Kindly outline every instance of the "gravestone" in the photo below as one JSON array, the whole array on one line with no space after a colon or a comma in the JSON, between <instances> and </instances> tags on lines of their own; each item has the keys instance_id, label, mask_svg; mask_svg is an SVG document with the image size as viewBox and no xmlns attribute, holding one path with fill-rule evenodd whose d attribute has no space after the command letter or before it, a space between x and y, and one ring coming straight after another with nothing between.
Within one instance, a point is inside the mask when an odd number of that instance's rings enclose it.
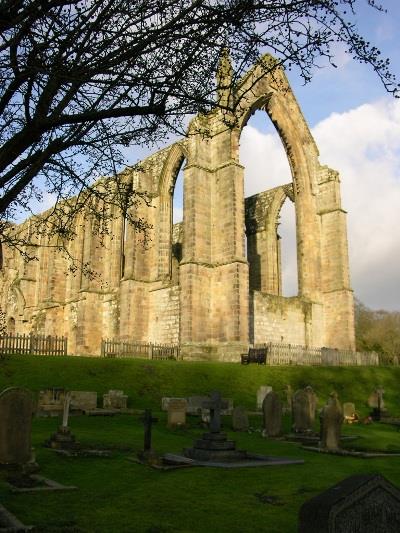
<instances>
[{"instance_id":1,"label":"gravestone","mask_svg":"<svg viewBox=\"0 0 400 533\"><path fill-rule=\"evenodd\" d=\"M398 533L400 529L400 490L380 475L354 475L342 481L306 502L300 507L298 533Z\"/></svg>"},{"instance_id":2,"label":"gravestone","mask_svg":"<svg viewBox=\"0 0 400 533\"><path fill-rule=\"evenodd\" d=\"M205 402L210 398L207 396L191 396L187 398L187 413L191 415L201 415L202 407L204 402Z\"/></svg>"},{"instance_id":3,"label":"gravestone","mask_svg":"<svg viewBox=\"0 0 400 533\"><path fill-rule=\"evenodd\" d=\"M84 411L95 410L97 407L97 392L89 391L71 391L71 401L70 406L71 410L79 410Z\"/></svg>"},{"instance_id":4,"label":"gravestone","mask_svg":"<svg viewBox=\"0 0 400 533\"><path fill-rule=\"evenodd\" d=\"M289 384L285 386L286 400L286 412L290 413L291 415L292 411L293 393L292 386Z\"/></svg>"},{"instance_id":5,"label":"gravestone","mask_svg":"<svg viewBox=\"0 0 400 533\"><path fill-rule=\"evenodd\" d=\"M210 398L207 396L191 396L186 398L187 402L187 414L194 415L203 416L207 414L203 411L206 409L205 404ZM233 398L223 398L224 403L224 407L221 412L222 415L231 415L233 408Z\"/></svg>"},{"instance_id":6,"label":"gravestone","mask_svg":"<svg viewBox=\"0 0 400 533\"><path fill-rule=\"evenodd\" d=\"M327 403L321 411L320 419L321 427L321 448L329 450L338 450L340 446L341 427L343 422L343 412L342 407L335 392L331 393Z\"/></svg>"},{"instance_id":7,"label":"gravestone","mask_svg":"<svg viewBox=\"0 0 400 533\"><path fill-rule=\"evenodd\" d=\"M242 406L238 406L233 409L232 416L232 429L235 431L248 431L249 427L249 420L247 410Z\"/></svg>"},{"instance_id":8,"label":"gravestone","mask_svg":"<svg viewBox=\"0 0 400 533\"><path fill-rule=\"evenodd\" d=\"M64 400L66 392L64 388L50 388L39 391L38 402L37 414L40 416L57 416L62 413L63 409Z\"/></svg>"},{"instance_id":9,"label":"gravestone","mask_svg":"<svg viewBox=\"0 0 400 533\"><path fill-rule=\"evenodd\" d=\"M22 388L14 387L3 390L0 394L0 464L7 465L27 465L31 460L32 455L31 444L31 434L32 416L34 408L34 403L31 391Z\"/></svg>"},{"instance_id":10,"label":"gravestone","mask_svg":"<svg viewBox=\"0 0 400 533\"><path fill-rule=\"evenodd\" d=\"M264 424L264 436L272 437L276 437L280 435L282 430L282 404L280 399L277 393L270 391L265 397L262 405Z\"/></svg>"},{"instance_id":11,"label":"gravestone","mask_svg":"<svg viewBox=\"0 0 400 533\"><path fill-rule=\"evenodd\" d=\"M228 405L227 401L223 399L218 391L213 391L207 401L204 402L203 407L210 410L210 432L203 434L202 438L195 441L193 448L188 448L184 450L184 456L194 460L205 461L235 461L246 456L246 453L236 450L236 446L234 441L227 440L226 434L221 431L221 414L222 410L226 409Z\"/></svg>"},{"instance_id":12,"label":"gravestone","mask_svg":"<svg viewBox=\"0 0 400 533\"><path fill-rule=\"evenodd\" d=\"M103 396L103 409L127 409L127 404L128 396L124 394L123 390L110 390L105 394Z\"/></svg>"},{"instance_id":13,"label":"gravestone","mask_svg":"<svg viewBox=\"0 0 400 533\"><path fill-rule=\"evenodd\" d=\"M52 435L49 440L45 442L45 446L55 449L69 450L73 449L77 449L79 447L79 443L77 443L74 435L72 434L68 425L70 405L71 403L71 393L66 393L64 399L63 414L62 425L58 428L57 432Z\"/></svg>"},{"instance_id":14,"label":"gravestone","mask_svg":"<svg viewBox=\"0 0 400 533\"><path fill-rule=\"evenodd\" d=\"M292 408L293 430L301 433L312 432L315 419L316 397L310 386L305 389L301 389L295 392L293 396Z\"/></svg>"},{"instance_id":15,"label":"gravestone","mask_svg":"<svg viewBox=\"0 0 400 533\"><path fill-rule=\"evenodd\" d=\"M309 397L310 421L311 427L315 426L314 425L316 412L317 402L317 397L312 387L308 386L304 388Z\"/></svg>"},{"instance_id":16,"label":"gravestone","mask_svg":"<svg viewBox=\"0 0 400 533\"><path fill-rule=\"evenodd\" d=\"M272 391L272 388L273 387L264 385L265 386L260 386L258 390L257 391L257 408L258 410L262 409L263 400L268 393Z\"/></svg>"},{"instance_id":17,"label":"gravestone","mask_svg":"<svg viewBox=\"0 0 400 533\"><path fill-rule=\"evenodd\" d=\"M344 422L348 424L359 421L358 420L358 416L356 412L355 404L351 402L347 402L343 404L343 410Z\"/></svg>"},{"instance_id":18,"label":"gravestone","mask_svg":"<svg viewBox=\"0 0 400 533\"><path fill-rule=\"evenodd\" d=\"M168 410L169 403L170 401L179 400L185 400L187 405L187 413L188 411L188 401L186 398L178 397L163 397L161 400L161 410L167 412Z\"/></svg>"},{"instance_id":19,"label":"gravestone","mask_svg":"<svg viewBox=\"0 0 400 533\"><path fill-rule=\"evenodd\" d=\"M171 399L168 405L168 424L167 422L168 427L184 427L186 424L186 419L187 403L186 399Z\"/></svg>"},{"instance_id":20,"label":"gravestone","mask_svg":"<svg viewBox=\"0 0 400 533\"><path fill-rule=\"evenodd\" d=\"M385 407L384 401L383 399L384 389L378 388L377 387L370 395L368 399L368 406L371 408L375 408L383 410Z\"/></svg>"},{"instance_id":21,"label":"gravestone","mask_svg":"<svg viewBox=\"0 0 400 533\"><path fill-rule=\"evenodd\" d=\"M138 453L138 457L140 460L151 464L156 463L160 460L152 448L152 424L158 422L158 418L153 417L151 409L145 409L144 415L139 419L143 422L144 428L144 444L143 451Z\"/></svg>"}]
</instances>

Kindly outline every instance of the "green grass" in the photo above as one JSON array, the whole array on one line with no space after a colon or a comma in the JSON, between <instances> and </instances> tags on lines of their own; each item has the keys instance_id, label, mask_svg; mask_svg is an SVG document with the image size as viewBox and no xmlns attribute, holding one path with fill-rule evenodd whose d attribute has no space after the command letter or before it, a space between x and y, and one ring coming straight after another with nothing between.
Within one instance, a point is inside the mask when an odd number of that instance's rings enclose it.
<instances>
[{"instance_id":1,"label":"green grass","mask_svg":"<svg viewBox=\"0 0 400 533\"><path fill-rule=\"evenodd\" d=\"M72 492L12 495L4 484L0 482L0 501L25 523L37 525L40 532L61 531L106 532L181 533L266 531L270 533L295 533L297 529L297 513L303 502L342 479L355 473L380 473L400 487L400 459L362 459L313 453L301 449L298 444L262 439L260 432L234 434L229 431L229 417L224 419L225 428L240 448L269 455L289 456L306 460L303 465L228 470L208 468L196 468L161 472L127 460L142 447L143 428L137 415L122 415L115 417L70 417L70 427L79 441L88 445L107 447L113 450L113 458L64 458L43 447L43 443L58 426L58 419L34 419L32 436L42 474L63 483L76 485L80 490ZM337 390L342 401L354 401L360 410L366 412L365 401L372 389L379 385L384 387L388 406L393 414L400 414L399 368L331 368L242 366L233 364L166 362L72 358L19 357L0 362L0 389L14 385L25 386L35 391L52 386L62 386L70 389L95 390L100 394L111 388L120 388L130 395L130 407L153 407L159 419L153 430L153 443L157 452L179 452L203 432L195 417L189 417L189 428L174 431L166 428L166 414L159 411L160 398L165 395L181 396L206 393L216 387L238 403L254 409L256 391L259 385L269 384L280 392L288 382L294 389L309 384L314 387L322 405L332 389ZM400 432L395 428L380 423L369 426L357 425L344 427L344 433L360 435L360 440L349 442L347 446L359 449L396 451L400 449ZM255 429L261 428L261 417L253 415L250 422ZM263 494L276 498L276 504L263 503ZM286 430L290 425L289 417L284 419Z\"/></svg>"}]
</instances>

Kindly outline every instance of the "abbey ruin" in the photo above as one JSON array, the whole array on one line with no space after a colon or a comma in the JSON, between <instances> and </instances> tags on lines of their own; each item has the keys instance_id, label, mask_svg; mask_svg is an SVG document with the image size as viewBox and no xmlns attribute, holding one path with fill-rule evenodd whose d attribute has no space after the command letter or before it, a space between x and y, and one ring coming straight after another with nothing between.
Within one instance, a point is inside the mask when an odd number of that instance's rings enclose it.
<instances>
[{"instance_id":1,"label":"abbey ruin","mask_svg":"<svg viewBox=\"0 0 400 533\"><path fill-rule=\"evenodd\" d=\"M236 98L235 117L218 107L211 113L194 118L190 124L187 137L143 160L140 170L127 171L134 189L150 192L152 206L139 205L136 214L152 224L151 243L144 249L139 234L126 224L123 216L114 216L111 234L101 246L89 218L80 213L76 220L76 238L70 245L70 252L99 273L100 277L90 279L80 271L69 274L65 257L42 236L37 237L37 261L25 262L19 253L4 246L0 280L1 302L9 332L68 336L68 353L99 355L101 338L114 338L180 345L183 359L239 360L239 354L247 351L249 344L277 342L355 350L353 294L350 286L345 212L341 207L339 175L336 171L319 163L318 150L283 71L279 69L265 75L256 65L239 83L234 93L219 90L220 101ZM244 199L244 169L239 160L239 144L242 131L254 110L264 110L277 129L288 157L293 182ZM280 209L287 197L295 204L298 270L298 296L282 297L280 245L277 230ZM184 165L184 204L183 223L172 223L172 197L177 174ZM22 225L28 232L30 220ZM229 76L229 64L224 75Z\"/></svg>"}]
</instances>

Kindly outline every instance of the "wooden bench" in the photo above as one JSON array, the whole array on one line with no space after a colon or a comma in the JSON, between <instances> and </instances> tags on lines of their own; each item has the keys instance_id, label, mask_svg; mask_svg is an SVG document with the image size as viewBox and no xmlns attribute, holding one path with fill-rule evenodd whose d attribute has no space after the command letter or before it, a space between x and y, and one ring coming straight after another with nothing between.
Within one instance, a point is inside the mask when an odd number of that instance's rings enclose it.
<instances>
[{"instance_id":1,"label":"wooden bench","mask_svg":"<svg viewBox=\"0 0 400 533\"><path fill-rule=\"evenodd\" d=\"M241 354L241 364L248 364L253 363L262 364L266 364L266 361L268 349L267 347L262 347L264 348L249 348L248 353L246 354Z\"/></svg>"}]
</instances>

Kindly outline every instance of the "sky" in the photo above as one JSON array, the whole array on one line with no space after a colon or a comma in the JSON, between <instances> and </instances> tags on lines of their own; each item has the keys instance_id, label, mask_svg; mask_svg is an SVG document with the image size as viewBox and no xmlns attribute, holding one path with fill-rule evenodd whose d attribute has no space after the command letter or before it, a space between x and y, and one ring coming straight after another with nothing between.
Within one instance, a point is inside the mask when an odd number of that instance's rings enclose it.
<instances>
[{"instance_id":1,"label":"sky","mask_svg":"<svg viewBox=\"0 0 400 533\"><path fill-rule=\"evenodd\" d=\"M320 162L340 172L342 204L347 214L351 285L357 298L371 309L400 310L400 100L389 95L370 67L357 63L338 46L337 68L324 68L317 70L311 83L304 86L296 73L288 73L291 85L320 151ZM245 197L291 181L289 166L280 140L272 124L264 112L259 111L252 118L241 135L240 159L245 168ZM400 0L384 1L389 13L377 13L369 8L363 9L357 23L366 36L391 60L392 70L400 80ZM283 294L288 296L297 294L297 286L294 208L288 200L282 209L279 233L282 238ZM175 214L179 216L181 209L181 193L176 191Z\"/></svg>"}]
</instances>

